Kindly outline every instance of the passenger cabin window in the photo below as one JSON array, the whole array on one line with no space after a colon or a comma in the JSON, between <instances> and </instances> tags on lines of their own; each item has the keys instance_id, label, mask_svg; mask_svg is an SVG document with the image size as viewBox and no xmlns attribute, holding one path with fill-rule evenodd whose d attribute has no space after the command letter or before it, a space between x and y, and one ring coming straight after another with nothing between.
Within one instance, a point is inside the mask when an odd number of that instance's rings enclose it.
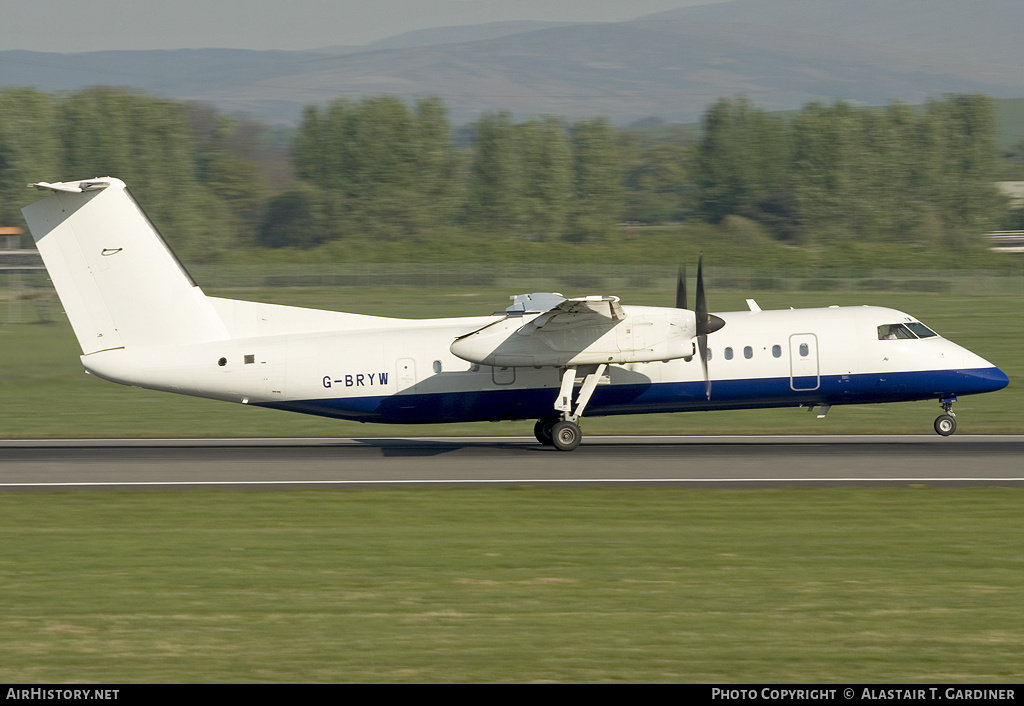
<instances>
[{"instance_id":1,"label":"passenger cabin window","mask_svg":"<svg viewBox=\"0 0 1024 706\"><path fill-rule=\"evenodd\" d=\"M780 358L782 354L782 350L780 345L777 344L772 346L772 355L776 358Z\"/></svg>"},{"instance_id":2,"label":"passenger cabin window","mask_svg":"<svg viewBox=\"0 0 1024 706\"><path fill-rule=\"evenodd\" d=\"M724 350L724 356L726 360L731 360L733 357L733 349L730 347L726 347Z\"/></svg>"},{"instance_id":3,"label":"passenger cabin window","mask_svg":"<svg viewBox=\"0 0 1024 706\"><path fill-rule=\"evenodd\" d=\"M937 334L924 325L918 322L911 322L906 324L898 323L878 326L878 340L899 340L925 338L937 336Z\"/></svg>"},{"instance_id":4,"label":"passenger cabin window","mask_svg":"<svg viewBox=\"0 0 1024 706\"><path fill-rule=\"evenodd\" d=\"M745 346L743 351L744 357L745 358L750 360L753 356L753 352L752 347L748 346Z\"/></svg>"}]
</instances>

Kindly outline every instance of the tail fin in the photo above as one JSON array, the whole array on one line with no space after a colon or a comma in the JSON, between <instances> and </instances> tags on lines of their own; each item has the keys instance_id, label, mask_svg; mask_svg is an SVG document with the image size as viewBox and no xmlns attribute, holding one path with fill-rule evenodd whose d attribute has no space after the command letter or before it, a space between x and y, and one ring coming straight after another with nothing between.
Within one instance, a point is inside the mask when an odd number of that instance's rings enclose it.
<instances>
[{"instance_id":1,"label":"tail fin","mask_svg":"<svg viewBox=\"0 0 1024 706\"><path fill-rule=\"evenodd\" d=\"M206 298L120 180L106 177L87 181L31 184L36 188L54 193L22 210L27 223L85 355L111 349L228 339L225 327Z\"/></svg>"}]
</instances>

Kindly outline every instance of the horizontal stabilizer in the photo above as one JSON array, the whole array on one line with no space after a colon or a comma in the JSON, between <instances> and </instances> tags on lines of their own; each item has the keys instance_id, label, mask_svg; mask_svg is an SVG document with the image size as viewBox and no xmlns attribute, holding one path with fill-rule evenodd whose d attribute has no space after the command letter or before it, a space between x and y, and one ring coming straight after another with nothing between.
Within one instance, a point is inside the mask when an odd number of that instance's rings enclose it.
<instances>
[{"instance_id":1,"label":"horizontal stabilizer","mask_svg":"<svg viewBox=\"0 0 1024 706\"><path fill-rule=\"evenodd\" d=\"M33 187L41 190L49 190L54 192L77 193L99 190L106 188L111 182L105 181L93 180L95 181L67 182L52 183L42 182L27 185L31 188Z\"/></svg>"}]
</instances>

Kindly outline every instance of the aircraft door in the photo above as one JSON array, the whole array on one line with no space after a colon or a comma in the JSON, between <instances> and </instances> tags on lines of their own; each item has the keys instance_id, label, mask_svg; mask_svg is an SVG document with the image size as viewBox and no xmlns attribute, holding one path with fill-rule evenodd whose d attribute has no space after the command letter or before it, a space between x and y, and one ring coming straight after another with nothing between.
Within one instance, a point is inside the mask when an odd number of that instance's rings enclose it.
<instances>
[{"instance_id":1,"label":"aircraft door","mask_svg":"<svg viewBox=\"0 0 1024 706\"><path fill-rule=\"evenodd\" d=\"M795 334L790 337L791 388L796 391L808 391L818 389L820 383L817 344L816 335L809 334Z\"/></svg>"},{"instance_id":2,"label":"aircraft door","mask_svg":"<svg viewBox=\"0 0 1024 706\"><path fill-rule=\"evenodd\" d=\"M492 368L492 382L496 385L509 385L515 382L515 367L500 367L496 366Z\"/></svg>"}]
</instances>

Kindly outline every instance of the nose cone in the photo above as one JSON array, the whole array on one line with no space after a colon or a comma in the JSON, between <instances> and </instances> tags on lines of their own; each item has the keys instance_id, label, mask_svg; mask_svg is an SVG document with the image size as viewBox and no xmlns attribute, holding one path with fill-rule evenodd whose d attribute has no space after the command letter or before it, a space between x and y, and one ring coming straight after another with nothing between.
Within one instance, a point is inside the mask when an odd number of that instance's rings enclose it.
<instances>
[{"instance_id":1,"label":"nose cone","mask_svg":"<svg viewBox=\"0 0 1024 706\"><path fill-rule=\"evenodd\" d=\"M1009 379L1006 373L984 358L965 348L959 348L962 352L962 363L955 370L958 377L957 386L963 389L957 391L957 394L973 394L990 392L999 390L1008 386Z\"/></svg>"},{"instance_id":2,"label":"nose cone","mask_svg":"<svg viewBox=\"0 0 1024 706\"><path fill-rule=\"evenodd\" d=\"M959 371L964 379L963 383L966 389L959 394L972 394L996 391L1008 387L1009 379L1005 372L995 366Z\"/></svg>"}]
</instances>

